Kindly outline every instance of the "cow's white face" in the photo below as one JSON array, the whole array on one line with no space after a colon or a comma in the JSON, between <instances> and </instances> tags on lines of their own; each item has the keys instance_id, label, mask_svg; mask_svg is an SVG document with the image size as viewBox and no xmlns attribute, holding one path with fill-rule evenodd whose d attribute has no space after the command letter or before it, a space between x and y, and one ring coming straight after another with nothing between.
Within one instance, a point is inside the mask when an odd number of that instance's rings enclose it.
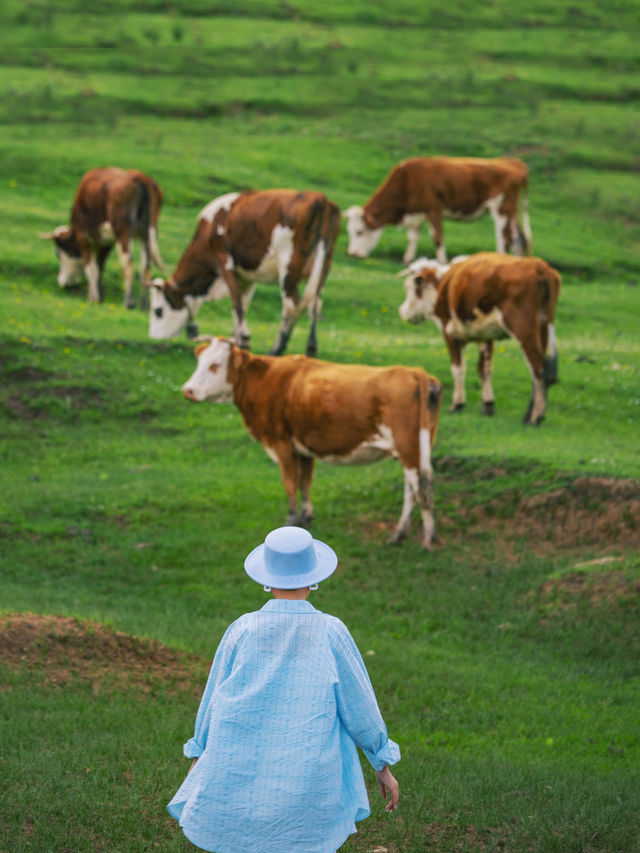
<instances>
[{"instance_id":1,"label":"cow's white face","mask_svg":"<svg viewBox=\"0 0 640 853\"><path fill-rule=\"evenodd\" d=\"M348 245L348 255L361 258L366 258L375 247L379 241L382 233L382 229L371 229L366 225L363 208L359 206L352 206L345 211L345 215L347 220L347 231L349 240Z\"/></svg>"},{"instance_id":2,"label":"cow's white face","mask_svg":"<svg viewBox=\"0 0 640 853\"><path fill-rule=\"evenodd\" d=\"M80 283L82 279L83 267L82 261L79 253L75 254L70 254L63 246L67 245L67 250L75 246L75 239L72 239L72 234L71 229L67 226L57 226L52 235L56 254L59 260L59 271L57 280L60 287L66 287Z\"/></svg>"},{"instance_id":3,"label":"cow's white face","mask_svg":"<svg viewBox=\"0 0 640 853\"><path fill-rule=\"evenodd\" d=\"M66 287L80 283L82 279L83 267L81 258L71 256L58 246L56 246L56 253L58 257L60 265L57 280L59 287Z\"/></svg>"},{"instance_id":4,"label":"cow's white face","mask_svg":"<svg viewBox=\"0 0 640 853\"><path fill-rule=\"evenodd\" d=\"M153 339L165 339L177 336L189 321L189 312L186 307L178 309L173 308L168 301L163 291L164 283L162 279L154 279L153 286L151 290L149 328L149 337Z\"/></svg>"},{"instance_id":5,"label":"cow's white face","mask_svg":"<svg viewBox=\"0 0 640 853\"><path fill-rule=\"evenodd\" d=\"M437 296L439 281L437 271L428 268L418 272L410 272L406 278L404 284L406 295L405 299L399 308L399 313L402 320L408 322L417 323L433 316Z\"/></svg>"},{"instance_id":6,"label":"cow's white face","mask_svg":"<svg viewBox=\"0 0 640 853\"><path fill-rule=\"evenodd\" d=\"M202 304L206 301L223 299L229 296L229 290L223 279L219 278L214 280L206 294L197 297L185 296L184 300L188 307L179 308L177 309L171 306L164 293L164 279L158 278L152 281L150 305L149 337L153 339L166 339L177 336L189 322L194 319Z\"/></svg>"},{"instance_id":7,"label":"cow's white face","mask_svg":"<svg viewBox=\"0 0 640 853\"><path fill-rule=\"evenodd\" d=\"M227 370L231 349L231 345L228 340L217 338L207 345L198 346L195 351L198 359L197 367L192 375L182 387L183 396L194 402L201 402L207 400L214 402L222 402L232 399L232 387L227 380Z\"/></svg>"}]
</instances>

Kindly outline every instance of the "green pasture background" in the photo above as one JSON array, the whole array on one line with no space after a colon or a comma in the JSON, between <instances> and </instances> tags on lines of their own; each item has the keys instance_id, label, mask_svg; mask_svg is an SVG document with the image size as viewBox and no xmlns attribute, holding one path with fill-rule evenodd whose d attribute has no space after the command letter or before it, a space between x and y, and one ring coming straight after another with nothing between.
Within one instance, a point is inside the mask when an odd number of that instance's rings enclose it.
<instances>
[{"instance_id":1,"label":"green pasture background","mask_svg":"<svg viewBox=\"0 0 640 853\"><path fill-rule=\"evenodd\" d=\"M561 382L549 392L547 419L539 429L521 426L531 386L521 352L512 341L495 347L496 416L482 418L475 350L468 347L468 408L450 416L451 382L445 347L435 325L407 326L398 317L404 232L388 229L369 260L349 260L343 230L324 294L319 356L339 362L421 365L444 381L444 403L434 455L438 546L422 552L417 517L409 540L395 549L384 543L400 513L403 475L395 461L354 469L317 465L313 534L331 544L341 557L338 572L314 596L314 604L343 618L363 652L391 735L402 746L400 811L386 815L367 767L373 815L342 848L346 853L448 851L630 852L640 850L638 557L632 537L592 534L609 501L587 503L582 528L568 541L560 516L513 531L523 500L559 490L578 499L580 478L640 478L640 117L640 7L634 3L470 2L258 0L80 4L6 1L3 5L0 77L0 611L70 615L210 658L226 625L244 611L260 607L265 596L242 572L243 555L286 517L280 476L231 406L189 405L178 392L196 364L187 340L149 341L145 312L122 308L122 283L114 256L107 265L105 303L88 306L85 286L61 291L52 246L37 235L67 221L73 192L85 170L102 164L139 168L156 177L166 193L158 240L170 270L189 241L201 206L226 191L280 186L321 189L342 207L364 202L397 160L416 155L521 156L529 164L533 251L558 268L564 277L556 321ZM164 808L187 770L180 746L190 735L198 698L155 682L150 691L45 685L42 671L0 663L0 851L41 852L191 850ZM280 307L277 287L260 286L249 314L253 350L265 353L275 336ZM449 254L493 249L493 226L487 219L472 224L444 223ZM198 319L202 333L231 332L229 302L204 305ZM577 572L587 593L569 593L560 581ZM305 319L291 338L290 352L304 351ZM624 585L628 595L596 595ZM425 231L419 249L433 254Z\"/></svg>"}]
</instances>

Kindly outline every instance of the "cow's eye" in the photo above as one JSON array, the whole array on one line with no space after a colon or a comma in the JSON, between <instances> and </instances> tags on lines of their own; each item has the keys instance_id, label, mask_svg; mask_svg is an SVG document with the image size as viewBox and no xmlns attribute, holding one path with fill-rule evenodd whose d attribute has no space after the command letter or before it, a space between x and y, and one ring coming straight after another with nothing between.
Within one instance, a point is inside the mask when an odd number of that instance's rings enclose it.
<instances>
[{"instance_id":1,"label":"cow's eye","mask_svg":"<svg viewBox=\"0 0 640 853\"><path fill-rule=\"evenodd\" d=\"M162 307L158 307L154 309L154 313L157 318L162 318L163 314L163 309Z\"/></svg>"},{"instance_id":2,"label":"cow's eye","mask_svg":"<svg viewBox=\"0 0 640 853\"><path fill-rule=\"evenodd\" d=\"M417 276L416 278L415 276L414 282L417 286L421 286L424 282L423 278L421 276Z\"/></svg>"}]
</instances>

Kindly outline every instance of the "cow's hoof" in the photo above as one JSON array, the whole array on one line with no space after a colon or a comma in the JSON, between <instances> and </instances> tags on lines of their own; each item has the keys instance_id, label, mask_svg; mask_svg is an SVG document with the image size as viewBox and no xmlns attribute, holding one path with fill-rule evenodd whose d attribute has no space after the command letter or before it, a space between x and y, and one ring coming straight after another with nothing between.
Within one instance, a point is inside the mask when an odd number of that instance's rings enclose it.
<instances>
[{"instance_id":1,"label":"cow's hoof","mask_svg":"<svg viewBox=\"0 0 640 853\"><path fill-rule=\"evenodd\" d=\"M188 323L186 326L186 334L188 339L192 339L198 336L198 328L197 324L193 323Z\"/></svg>"},{"instance_id":2,"label":"cow's hoof","mask_svg":"<svg viewBox=\"0 0 640 853\"><path fill-rule=\"evenodd\" d=\"M387 539L387 544L398 544L402 542L406 537L406 531L402 530L396 530L388 540Z\"/></svg>"},{"instance_id":3,"label":"cow's hoof","mask_svg":"<svg viewBox=\"0 0 640 853\"><path fill-rule=\"evenodd\" d=\"M307 528L311 520L304 517L304 516L289 514L285 523L287 527L288 526L295 526L303 528Z\"/></svg>"},{"instance_id":4,"label":"cow's hoof","mask_svg":"<svg viewBox=\"0 0 640 853\"><path fill-rule=\"evenodd\" d=\"M239 348L246 350L250 350L250 337L242 335L238 339L238 344Z\"/></svg>"},{"instance_id":5,"label":"cow's hoof","mask_svg":"<svg viewBox=\"0 0 640 853\"><path fill-rule=\"evenodd\" d=\"M451 406L449 410L450 413L456 413L460 412L464 409L465 405L464 403L459 403Z\"/></svg>"},{"instance_id":6,"label":"cow's hoof","mask_svg":"<svg viewBox=\"0 0 640 853\"><path fill-rule=\"evenodd\" d=\"M483 414L489 416L493 416L495 413L495 401L487 401L483 403Z\"/></svg>"}]
</instances>

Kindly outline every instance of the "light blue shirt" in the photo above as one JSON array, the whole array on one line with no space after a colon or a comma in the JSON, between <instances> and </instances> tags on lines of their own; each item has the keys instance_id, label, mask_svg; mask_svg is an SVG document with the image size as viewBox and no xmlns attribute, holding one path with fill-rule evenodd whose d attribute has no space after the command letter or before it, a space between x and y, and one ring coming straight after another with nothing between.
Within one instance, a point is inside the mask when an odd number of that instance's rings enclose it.
<instances>
[{"instance_id":1,"label":"light blue shirt","mask_svg":"<svg viewBox=\"0 0 640 853\"><path fill-rule=\"evenodd\" d=\"M259 611L243 615L228 628L218 647L196 718L194 737L184 745L184 756L199 759L167 807L189 840L199 848L217 853L334 853L356 829L355 822L371 814L357 749L359 745L376 770L400 760L399 746L389 739L364 662L346 626L338 619L315 609L308 601L272 599Z\"/></svg>"}]
</instances>

